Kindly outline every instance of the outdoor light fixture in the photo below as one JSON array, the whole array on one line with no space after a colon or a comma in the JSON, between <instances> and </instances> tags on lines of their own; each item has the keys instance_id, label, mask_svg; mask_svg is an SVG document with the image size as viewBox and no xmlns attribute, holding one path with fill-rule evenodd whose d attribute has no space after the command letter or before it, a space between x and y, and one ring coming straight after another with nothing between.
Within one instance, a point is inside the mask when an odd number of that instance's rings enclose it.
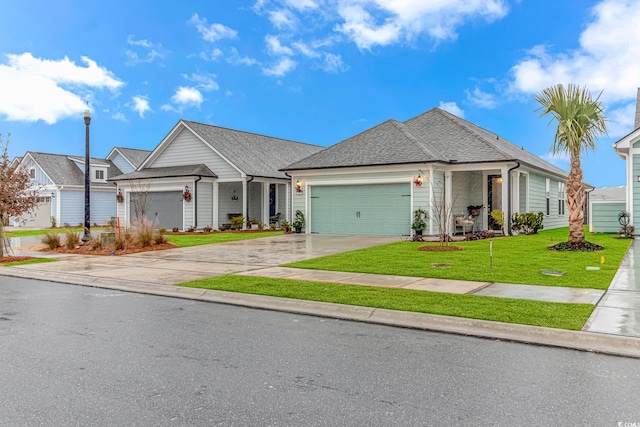
<instances>
[{"instance_id":1,"label":"outdoor light fixture","mask_svg":"<svg viewBox=\"0 0 640 427\"><path fill-rule=\"evenodd\" d=\"M414 183L416 187L421 187L424 183L424 176L420 173L415 180Z\"/></svg>"},{"instance_id":2,"label":"outdoor light fixture","mask_svg":"<svg viewBox=\"0 0 640 427\"><path fill-rule=\"evenodd\" d=\"M295 187L296 193L300 193L302 192L302 188L303 182L299 180L297 180L295 186L296 184L296 189Z\"/></svg>"},{"instance_id":3,"label":"outdoor light fixture","mask_svg":"<svg viewBox=\"0 0 640 427\"><path fill-rule=\"evenodd\" d=\"M81 240L86 243L91 240L90 225L90 133L91 111L88 109L84 111L84 121L86 130L85 133L85 176L84 185L85 195L84 218L84 234Z\"/></svg>"},{"instance_id":4,"label":"outdoor light fixture","mask_svg":"<svg viewBox=\"0 0 640 427\"><path fill-rule=\"evenodd\" d=\"M498 183L502 183L503 180L501 176L497 178L496 182Z\"/></svg>"},{"instance_id":5,"label":"outdoor light fixture","mask_svg":"<svg viewBox=\"0 0 640 427\"><path fill-rule=\"evenodd\" d=\"M232 195L231 198L232 201L237 201L238 199L238 197L236 191L234 190Z\"/></svg>"}]
</instances>

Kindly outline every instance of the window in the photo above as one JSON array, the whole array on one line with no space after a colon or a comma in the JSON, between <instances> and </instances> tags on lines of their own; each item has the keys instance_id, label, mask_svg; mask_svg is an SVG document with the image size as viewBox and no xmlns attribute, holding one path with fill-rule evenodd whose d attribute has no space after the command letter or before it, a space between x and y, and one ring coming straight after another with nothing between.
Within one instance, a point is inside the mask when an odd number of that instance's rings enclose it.
<instances>
[{"instance_id":1,"label":"window","mask_svg":"<svg viewBox=\"0 0 640 427\"><path fill-rule=\"evenodd\" d=\"M550 179L546 177L546 215L550 215Z\"/></svg>"},{"instance_id":2,"label":"window","mask_svg":"<svg viewBox=\"0 0 640 427\"><path fill-rule=\"evenodd\" d=\"M31 179L35 179L35 176L36 172L35 168L30 168L29 171L29 176Z\"/></svg>"},{"instance_id":3,"label":"window","mask_svg":"<svg viewBox=\"0 0 640 427\"><path fill-rule=\"evenodd\" d=\"M95 179L98 180L104 180L104 170L95 170Z\"/></svg>"},{"instance_id":4,"label":"window","mask_svg":"<svg viewBox=\"0 0 640 427\"><path fill-rule=\"evenodd\" d=\"M558 185L558 214L560 215L564 215L565 213L565 206L566 190L565 183L559 182Z\"/></svg>"}]
</instances>

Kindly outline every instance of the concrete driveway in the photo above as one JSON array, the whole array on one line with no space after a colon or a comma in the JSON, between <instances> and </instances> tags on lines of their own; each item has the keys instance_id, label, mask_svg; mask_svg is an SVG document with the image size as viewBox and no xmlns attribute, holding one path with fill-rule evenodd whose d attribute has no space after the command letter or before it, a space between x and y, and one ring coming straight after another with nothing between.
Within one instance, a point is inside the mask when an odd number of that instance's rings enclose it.
<instances>
[{"instance_id":1,"label":"concrete driveway","mask_svg":"<svg viewBox=\"0 0 640 427\"><path fill-rule=\"evenodd\" d=\"M398 241L397 237L351 236L296 234L279 236L161 251L155 251L115 257L68 255L55 255L59 262L17 266L11 268L31 272L31 277L65 282L65 276L88 276L97 279L115 279L169 285L202 278L262 269L283 264ZM37 256L44 256L39 251Z\"/></svg>"}]
</instances>

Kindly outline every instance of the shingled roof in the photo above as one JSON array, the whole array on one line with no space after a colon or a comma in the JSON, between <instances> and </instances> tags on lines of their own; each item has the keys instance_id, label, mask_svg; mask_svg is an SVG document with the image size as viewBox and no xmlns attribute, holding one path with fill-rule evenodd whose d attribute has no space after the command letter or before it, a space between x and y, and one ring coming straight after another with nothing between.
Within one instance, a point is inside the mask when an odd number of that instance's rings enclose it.
<instances>
[{"instance_id":1,"label":"shingled roof","mask_svg":"<svg viewBox=\"0 0 640 427\"><path fill-rule=\"evenodd\" d=\"M84 157L57 154L34 152L28 151L24 157L31 156L44 172L53 182L56 185L84 185L84 170L79 168L74 162L74 160L80 161L84 164ZM121 175L122 171L111 162L103 159L91 158L89 164L107 166L107 179L117 175ZM113 184L97 182L91 182L91 186L111 186Z\"/></svg>"},{"instance_id":2,"label":"shingled roof","mask_svg":"<svg viewBox=\"0 0 640 427\"><path fill-rule=\"evenodd\" d=\"M129 148L121 147L114 147L114 150L118 150L133 166L136 170L148 156L152 151L146 150Z\"/></svg>"},{"instance_id":3,"label":"shingled roof","mask_svg":"<svg viewBox=\"0 0 640 427\"><path fill-rule=\"evenodd\" d=\"M480 127L438 108L435 108L401 123L394 120L390 120L327 148L322 151L287 166L283 171L328 168L423 163L445 163L449 164L515 161L565 177L567 173L554 165L502 138Z\"/></svg>"},{"instance_id":4,"label":"shingled roof","mask_svg":"<svg viewBox=\"0 0 640 427\"><path fill-rule=\"evenodd\" d=\"M146 168L139 171L136 171L112 177L110 180L115 181L143 179L170 177L184 177L197 176L217 178L217 175L209 169L206 165L199 164L197 165L174 166L168 167Z\"/></svg>"},{"instance_id":5,"label":"shingled roof","mask_svg":"<svg viewBox=\"0 0 640 427\"><path fill-rule=\"evenodd\" d=\"M323 149L324 147L241 131L190 121L183 120L183 123L219 152L227 159L247 175L251 176L281 178L289 178L280 170L290 164L315 153Z\"/></svg>"}]
</instances>

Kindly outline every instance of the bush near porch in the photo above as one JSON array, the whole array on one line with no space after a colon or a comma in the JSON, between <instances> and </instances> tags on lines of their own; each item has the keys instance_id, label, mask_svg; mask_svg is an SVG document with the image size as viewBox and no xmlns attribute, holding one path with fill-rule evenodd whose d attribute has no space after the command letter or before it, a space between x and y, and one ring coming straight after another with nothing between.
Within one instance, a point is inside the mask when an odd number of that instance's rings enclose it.
<instances>
[{"instance_id":1,"label":"bush near porch","mask_svg":"<svg viewBox=\"0 0 640 427\"><path fill-rule=\"evenodd\" d=\"M290 267L325 270L407 276L508 283L602 289L608 288L631 242L629 239L620 239L613 235L585 233L588 241L602 245L606 249L596 252L560 252L548 250L549 246L567 240L568 228L541 231L534 235L524 235L455 243L464 247L465 251L443 252L419 251L418 247L426 244L404 241L284 265ZM542 275L539 270L552 270L566 272L564 276L557 277ZM493 241L493 268L489 266L489 241ZM453 264L448 268L433 268L430 264ZM586 266L598 266L601 270L587 271Z\"/></svg>"}]
</instances>

